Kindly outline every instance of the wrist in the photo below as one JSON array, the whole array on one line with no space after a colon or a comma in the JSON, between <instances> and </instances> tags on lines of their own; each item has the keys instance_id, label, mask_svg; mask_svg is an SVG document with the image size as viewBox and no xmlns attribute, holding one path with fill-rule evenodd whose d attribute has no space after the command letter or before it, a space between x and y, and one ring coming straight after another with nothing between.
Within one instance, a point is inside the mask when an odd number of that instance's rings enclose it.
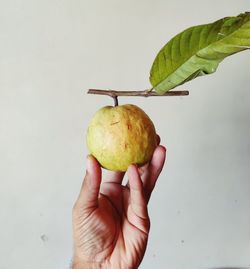
<instances>
[{"instance_id":1,"label":"wrist","mask_svg":"<svg viewBox=\"0 0 250 269\"><path fill-rule=\"evenodd\" d=\"M73 263L72 268L73 269L101 269L103 268L101 264L94 263L90 263L84 262L82 263Z\"/></svg>"},{"instance_id":2,"label":"wrist","mask_svg":"<svg viewBox=\"0 0 250 269\"><path fill-rule=\"evenodd\" d=\"M72 265L72 269L104 269L104 266L100 263L84 261L76 259L73 259Z\"/></svg>"}]
</instances>

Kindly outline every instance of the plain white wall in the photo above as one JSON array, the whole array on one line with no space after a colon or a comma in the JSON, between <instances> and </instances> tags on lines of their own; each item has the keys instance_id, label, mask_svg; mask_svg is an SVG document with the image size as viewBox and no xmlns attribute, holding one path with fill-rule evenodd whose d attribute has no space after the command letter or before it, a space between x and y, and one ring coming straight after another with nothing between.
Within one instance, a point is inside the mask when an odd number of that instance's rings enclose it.
<instances>
[{"instance_id":1,"label":"plain white wall","mask_svg":"<svg viewBox=\"0 0 250 269\"><path fill-rule=\"evenodd\" d=\"M85 158L87 154L85 135L89 120L97 109L113 102L109 97L88 96L85 91L90 87L120 89L145 89L150 87L148 79L150 67L157 52L173 36L189 26L210 22L228 15L236 15L250 8L249 0L172 1L160 0L137 1L101 0L83 1L49 0L38 1L24 0L1 1L0 2L0 214L0 269L18 268L55 269L69 268L72 251L71 228L71 209L79 190L85 169ZM152 223L150 239L146 255L140 268L144 269L159 268L188 269L227 267L250 267L250 110L249 75L250 51L246 51L226 59L215 74L197 79L181 87L190 91L190 97L141 98L120 98L120 103L133 103L142 107L151 117L168 150L168 162L160 178L150 204Z\"/></svg>"}]
</instances>

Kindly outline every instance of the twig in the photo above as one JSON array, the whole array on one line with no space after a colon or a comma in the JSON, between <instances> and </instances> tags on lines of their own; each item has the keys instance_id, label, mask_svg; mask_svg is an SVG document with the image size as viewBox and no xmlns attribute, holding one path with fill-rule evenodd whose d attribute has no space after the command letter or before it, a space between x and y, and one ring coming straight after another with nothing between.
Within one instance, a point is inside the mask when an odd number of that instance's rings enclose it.
<instances>
[{"instance_id":1,"label":"twig","mask_svg":"<svg viewBox=\"0 0 250 269\"><path fill-rule=\"evenodd\" d=\"M141 97L158 96L185 96L189 95L189 91L175 91L171 90L161 95L162 94L158 94L154 91L142 90L144 91L121 91L111 90L93 89L89 89L88 92L88 94L92 94L107 95L111 97L118 96L137 96Z\"/></svg>"},{"instance_id":2,"label":"twig","mask_svg":"<svg viewBox=\"0 0 250 269\"><path fill-rule=\"evenodd\" d=\"M166 96L185 96L189 95L189 91L169 91L163 94L159 94L154 91L150 90L134 91L120 91L112 90L94 89L89 89L87 93L90 94L107 95L113 98L115 106L119 105L118 104L118 96L135 96L144 97L159 96L157 97Z\"/></svg>"}]
</instances>

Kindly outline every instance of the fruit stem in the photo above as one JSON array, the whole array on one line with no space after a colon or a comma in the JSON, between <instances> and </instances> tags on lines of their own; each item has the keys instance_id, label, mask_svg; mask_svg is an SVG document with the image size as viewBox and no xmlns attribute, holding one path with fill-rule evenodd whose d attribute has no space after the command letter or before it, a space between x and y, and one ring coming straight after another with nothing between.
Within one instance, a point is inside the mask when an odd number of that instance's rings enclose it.
<instances>
[{"instance_id":1,"label":"fruit stem","mask_svg":"<svg viewBox=\"0 0 250 269\"><path fill-rule=\"evenodd\" d=\"M118 106L118 96L113 96L114 104L114 106Z\"/></svg>"}]
</instances>

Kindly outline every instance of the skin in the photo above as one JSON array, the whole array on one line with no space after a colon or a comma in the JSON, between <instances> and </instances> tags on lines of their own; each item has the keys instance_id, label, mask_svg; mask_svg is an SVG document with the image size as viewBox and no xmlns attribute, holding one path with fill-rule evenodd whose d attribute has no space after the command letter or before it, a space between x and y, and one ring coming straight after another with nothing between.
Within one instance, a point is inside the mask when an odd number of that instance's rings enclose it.
<instances>
[{"instance_id":1,"label":"skin","mask_svg":"<svg viewBox=\"0 0 250 269\"><path fill-rule=\"evenodd\" d=\"M127 105L114 106L106 106L97 111L93 117L88 127L87 136L87 144L89 151L98 161L106 169L114 171L127 171L128 167L131 163L142 164L140 165L147 163L151 158L154 150L157 145L156 133L154 125L146 113L140 108L131 104L125 104Z\"/></svg>"},{"instance_id":2,"label":"skin","mask_svg":"<svg viewBox=\"0 0 250 269\"><path fill-rule=\"evenodd\" d=\"M120 172L110 172L107 176L107 178L102 180L102 171L100 165L94 157L90 156L87 159L87 170L79 196L73 208L73 232L74 246L73 269L137 269L142 260L146 249L150 227L150 220L148 214L147 205L156 182L165 162L166 150L163 146L157 146L150 162L146 165L140 168L134 165L130 165L127 171L128 178L128 182L126 186L122 185L124 173Z\"/></svg>"}]
</instances>

